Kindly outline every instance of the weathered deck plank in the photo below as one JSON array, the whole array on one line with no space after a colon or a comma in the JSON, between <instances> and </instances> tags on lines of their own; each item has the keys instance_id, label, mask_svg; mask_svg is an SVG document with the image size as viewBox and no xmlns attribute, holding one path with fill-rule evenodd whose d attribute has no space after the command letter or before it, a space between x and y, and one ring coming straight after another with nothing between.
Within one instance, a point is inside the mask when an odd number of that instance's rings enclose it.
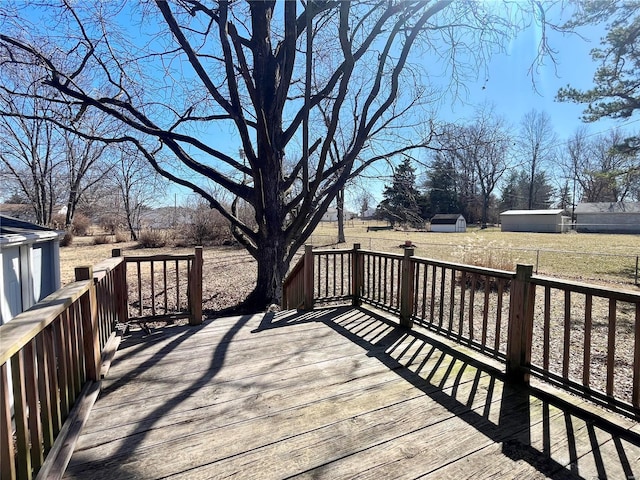
<instances>
[{"instance_id":1,"label":"weathered deck plank","mask_svg":"<svg viewBox=\"0 0 640 480\"><path fill-rule=\"evenodd\" d=\"M144 338L139 332L124 339L65 474L65 478L261 478L437 478L567 478L630 475L640 478L640 435L636 432L609 432L591 419L584 419L530 393L504 385L501 373L425 334L398 329L366 311L345 308L312 312L218 319L201 327L169 328Z\"/></svg>"}]
</instances>

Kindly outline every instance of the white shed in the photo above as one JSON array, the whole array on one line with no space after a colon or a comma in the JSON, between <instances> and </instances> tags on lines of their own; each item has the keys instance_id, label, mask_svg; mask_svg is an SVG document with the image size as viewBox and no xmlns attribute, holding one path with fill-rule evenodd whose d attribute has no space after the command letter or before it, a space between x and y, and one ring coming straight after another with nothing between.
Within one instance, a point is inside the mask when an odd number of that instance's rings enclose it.
<instances>
[{"instance_id":1,"label":"white shed","mask_svg":"<svg viewBox=\"0 0 640 480\"><path fill-rule=\"evenodd\" d=\"M463 215L459 214L436 214L431 218L430 223L431 227L430 232L466 232L466 221Z\"/></svg>"},{"instance_id":2,"label":"white shed","mask_svg":"<svg viewBox=\"0 0 640 480\"><path fill-rule=\"evenodd\" d=\"M510 232L526 232L549 233L561 233L569 230L571 223L570 217L565 215L565 210L561 209L549 209L547 210L509 210L500 214L501 227L501 231Z\"/></svg>"},{"instance_id":3,"label":"white shed","mask_svg":"<svg viewBox=\"0 0 640 480\"><path fill-rule=\"evenodd\" d=\"M2 266L0 270L0 325L4 324L20 313L58 289L60 284L59 242L64 233L53 230L0 214L0 258Z\"/></svg>"},{"instance_id":4,"label":"white shed","mask_svg":"<svg viewBox=\"0 0 640 480\"><path fill-rule=\"evenodd\" d=\"M640 202L599 202L597 203L581 203L577 205L575 210L576 218L576 229L580 232L603 233L617 233L640 234Z\"/></svg>"}]
</instances>

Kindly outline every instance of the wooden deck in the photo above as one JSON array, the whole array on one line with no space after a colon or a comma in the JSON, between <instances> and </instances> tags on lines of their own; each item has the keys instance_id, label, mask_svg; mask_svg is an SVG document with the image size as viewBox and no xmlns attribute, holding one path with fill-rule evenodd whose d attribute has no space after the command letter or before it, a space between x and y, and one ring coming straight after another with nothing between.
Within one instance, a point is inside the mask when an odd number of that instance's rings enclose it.
<instances>
[{"instance_id":1,"label":"wooden deck","mask_svg":"<svg viewBox=\"0 0 640 480\"><path fill-rule=\"evenodd\" d=\"M304 313L288 312L213 320L197 327L169 327L147 335L137 330L124 338L67 468L65 478L101 479L136 478L341 478L583 478L640 479L640 424L620 417L616 423L591 417L541 393L533 394L503 385L503 374L417 328L411 331L400 329L363 309L337 308ZM581 399L572 402L589 407Z\"/></svg>"}]
</instances>

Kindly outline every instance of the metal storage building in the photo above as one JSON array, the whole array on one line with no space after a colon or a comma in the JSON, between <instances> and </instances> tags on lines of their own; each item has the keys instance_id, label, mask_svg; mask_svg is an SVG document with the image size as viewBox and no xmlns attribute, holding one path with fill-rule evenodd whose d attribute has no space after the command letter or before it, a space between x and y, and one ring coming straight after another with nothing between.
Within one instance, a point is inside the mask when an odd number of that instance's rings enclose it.
<instances>
[{"instance_id":1,"label":"metal storage building","mask_svg":"<svg viewBox=\"0 0 640 480\"><path fill-rule=\"evenodd\" d=\"M430 222L431 226L431 232L466 232L466 221L463 215L459 214L437 214L432 217Z\"/></svg>"},{"instance_id":2,"label":"metal storage building","mask_svg":"<svg viewBox=\"0 0 640 480\"><path fill-rule=\"evenodd\" d=\"M548 233L561 233L569 230L571 223L570 217L565 215L565 210L561 209L549 209L547 210L509 210L500 214L501 226L501 231L508 232L525 232Z\"/></svg>"},{"instance_id":3,"label":"metal storage building","mask_svg":"<svg viewBox=\"0 0 640 480\"><path fill-rule=\"evenodd\" d=\"M2 266L0 270L0 325L4 324L17 315L59 288L60 280L59 242L64 233L0 214L0 258Z\"/></svg>"},{"instance_id":4,"label":"metal storage building","mask_svg":"<svg viewBox=\"0 0 640 480\"><path fill-rule=\"evenodd\" d=\"M576 218L576 227L578 232L605 233L617 233L640 234L640 202L600 202L598 203L581 203L577 205L575 210Z\"/></svg>"}]
</instances>

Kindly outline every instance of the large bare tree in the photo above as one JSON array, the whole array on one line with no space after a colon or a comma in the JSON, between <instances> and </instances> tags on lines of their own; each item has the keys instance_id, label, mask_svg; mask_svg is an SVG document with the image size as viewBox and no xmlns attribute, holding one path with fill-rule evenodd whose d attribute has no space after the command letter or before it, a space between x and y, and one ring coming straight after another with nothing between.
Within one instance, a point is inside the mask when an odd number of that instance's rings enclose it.
<instances>
[{"instance_id":1,"label":"large bare tree","mask_svg":"<svg viewBox=\"0 0 640 480\"><path fill-rule=\"evenodd\" d=\"M31 83L27 91L33 93L35 98L9 96L4 89L0 87L0 168L2 172L4 193L11 191L30 205L35 222L41 225L50 225L54 212L54 207L60 199L55 187L63 158L63 139L58 128L43 118L52 115L55 104L46 98L37 98L36 89L43 87ZM15 81L28 83L30 79L29 75L14 75Z\"/></svg>"},{"instance_id":2,"label":"large bare tree","mask_svg":"<svg viewBox=\"0 0 640 480\"><path fill-rule=\"evenodd\" d=\"M390 159L422 144L400 130L417 107L442 98L424 87L429 68L459 86L462 74L472 71L518 27L511 22L514 7L487 2L440 0L418 1L217 1L185 0L134 5L128 2L76 2L61 0L59 6L48 6L39 13L51 23L57 21L55 34L40 31L24 17L6 17L0 39L0 64L29 64L39 66L44 83L55 93L57 101L69 101L77 110L77 119L94 108L108 114L134 133L103 140L133 143L161 175L198 193L230 222L235 236L258 261L257 287L248 300L255 308L281 299L282 280L296 251L303 245L346 182L376 162ZM256 228L246 223L230 208L206 188L212 182L253 208ZM339 131L346 147L337 159L331 156L333 140ZM218 132L232 133L238 144L226 150ZM159 161L158 153L171 154L173 163ZM227 151L236 151L242 147L247 163ZM59 55L55 58L48 54L52 43ZM29 95L17 87L14 95Z\"/></svg>"},{"instance_id":3,"label":"large bare tree","mask_svg":"<svg viewBox=\"0 0 640 480\"><path fill-rule=\"evenodd\" d=\"M518 148L523 164L527 168L528 176L527 209L533 209L536 200L535 189L536 181L541 173L544 174L546 168L553 160L555 156L555 148L558 141L552 123L551 118L546 112L533 109L526 113L523 117L520 123L520 130L518 138Z\"/></svg>"},{"instance_id":4,"label":"large bare tree","mask_svg":"<svg viewBox=\"0 0 640 480\"><path fill-rule=\"evenodd\" d=\"M460 196L460 202L463 206L466 202L480 203L480 219L482 228L486 228L489 217L489 209L493 194L506 171L511 167L510 150L510 139L504 119L494 114L491 105L485 104L477 109L474 115L467 125L457 124L448 125L444 134L440 136L438 140L440 150L437 161L442 166L450 165L449 170L454 174Z\"/></svg>"},{"instance_id":5,"label":"large bare tree","mask_svg":"<svg viewBox=\"0 0 640 480\"><path fill-rule=\"evenodd\" d=\"M1 72L0 83L0 136L3 140L0 146L0 164L7 180L31 206L36 223L50 226L56 207L66 206L64 228L70 230L77 206L85 193L101 181L110 168L101 161L109 144L99 141L99 136L107 133L113 121L100 111L89 112L76 119L76 112L65 102L55 98L55 92L43 84L37 65L7 64ZM89 136L81 136L78 132L88 132ZM24 95L14 95L18 88Z\"/></svg>"}]
</instances>

